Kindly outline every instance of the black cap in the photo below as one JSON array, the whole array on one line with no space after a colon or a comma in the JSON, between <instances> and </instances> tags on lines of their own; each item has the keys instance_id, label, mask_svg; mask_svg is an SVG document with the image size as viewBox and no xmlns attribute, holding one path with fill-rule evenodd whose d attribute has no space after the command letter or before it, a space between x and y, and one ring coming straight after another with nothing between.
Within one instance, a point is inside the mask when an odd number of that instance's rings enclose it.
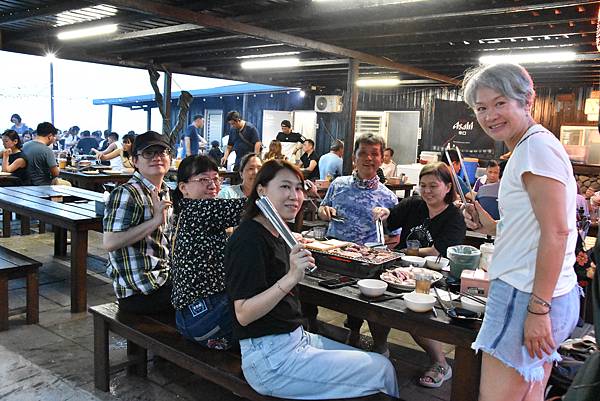
<instances>
[{"instance_id":1,"label":"black cap","mask_svg":"<svg viewBox=\"0 0 600 401\"><path fill-rule=\"evenodd\" d=\"M148 131L140 135L135 138L133 145L132 154L136 155L145 149L151 146L161 146L165 148L171 148L168 138L164 135L162 135L154 131Z\"/></svg>"},{"instance_id":2,"label":"black cap","mask_svg":"<svg viewBox=\"0 0 600 401\"><path fill-rule=\"evenodd\" d=\"M288 120L284 120L281 122L281 126L284 126L288 128L291 128L291 122Z\"/></svg>"}]
</instances>

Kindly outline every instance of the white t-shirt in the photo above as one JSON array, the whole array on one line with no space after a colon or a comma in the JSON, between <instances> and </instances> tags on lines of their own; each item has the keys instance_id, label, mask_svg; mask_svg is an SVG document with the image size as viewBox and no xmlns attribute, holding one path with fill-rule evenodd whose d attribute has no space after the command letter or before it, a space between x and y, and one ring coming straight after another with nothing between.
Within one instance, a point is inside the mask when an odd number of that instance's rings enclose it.
<instances>
[{"instance_id":1,"label":"white t-shirt","mask_svg":"<svg viewBox=\"0 0 600 401\"><path fill-rule=\"evenodd\" d=\"M123 153L122 144L118 141L114 142L116 149L118 149L120 153L120 155L112 159L110 159L110 163L111 169L116 170L122 170L124 166L123 167L122 157Z\"/></svg>"},{"instance_id":2,"label":"white t-shirt","mask_svg":"<svg viewBox=\"0 0 600 401\"><path fill-rule=\"evenodd\" d=\"M522 176L526 171L536 175L555 179L565 185L567 199L565 204L569 233L561 271L556 286L553 297L561 296L569 292L577 282L573 266L575 259L574 251L577 237L576 220L576 199L577 189L570 161L565 150L556 137L541 125L530 127L514 150L507 164L500 182L499 199L500 220L497 226L497 234L493 259L489 271L490 279L500 279L524 292L532 292L540 234L540 226L534 214L529 196L523 185Z\"/></svg>"},{"instance_id":3,"label":"white t-shirt","mask_svg":"<svg viewBox=\"0 0 600 401\"><path fill-rule=\"evenodd\" d=\"M385 178L392 177L395 175L396 165L392 160L389 164L383 163L382 162L381 167L384 173Z\"/></svg>"}]
</instances>

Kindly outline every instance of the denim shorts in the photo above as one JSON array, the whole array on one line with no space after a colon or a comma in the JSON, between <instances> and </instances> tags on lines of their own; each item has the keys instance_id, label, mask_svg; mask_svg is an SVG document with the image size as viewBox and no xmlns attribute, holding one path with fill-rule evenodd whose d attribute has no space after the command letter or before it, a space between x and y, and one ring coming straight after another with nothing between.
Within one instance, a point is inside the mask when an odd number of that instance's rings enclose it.
<instances>
[{"instance_id":1,"label":"denim shorts","mask_svg":"<svg viewBox=\"0 0 600 401\"><path fill-rule=\"evenodd\" d=\"M529 382L543 380L544 374L544 363L560 361L561 357L556 350L550 355L544 354L543 358L531 357L523 343L524 323L528 314L527 307L531 294L519 290L499 279L495 279L491 282L485 314L483 323L476 340L471 347L477 351L482 350L500 361L506 365L515 369ZM576 285L569 293L552 299L550 316L554 341L557 348L564 340L568 338L578 321L580 302L580 287Z\"/></svg>"},{"instance_id":2,"label":"denim shorts","mask_svg":"<svg viewBox=\"0 0 600 401\"><path fill-rule=\"evenodd\" d=\"M232 328L233 324L229 300L225 292L198 299L193 303L183 308L176 311L176 324L179 331L187 338L208 348L217 349L230 349L233 343L232 340L233 332Z\"/></svg>"}]
</instances>

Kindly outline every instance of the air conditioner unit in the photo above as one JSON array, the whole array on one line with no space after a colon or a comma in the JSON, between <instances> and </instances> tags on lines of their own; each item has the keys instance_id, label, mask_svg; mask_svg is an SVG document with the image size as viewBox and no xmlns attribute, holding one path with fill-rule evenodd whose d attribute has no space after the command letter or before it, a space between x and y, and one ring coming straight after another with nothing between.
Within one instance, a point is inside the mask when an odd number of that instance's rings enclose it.
<instances>
[{"instance_id":1,"label":"air conditioner unit","mask_svg":"<svg viewBox=\"0 0 600 401\"><path fill-rule=\"evenodd\" d=\"M335 95L319 95L315 97L315 104L314 109L318 112L342 112L342 97Z\"/></svg>"}]
</instances>

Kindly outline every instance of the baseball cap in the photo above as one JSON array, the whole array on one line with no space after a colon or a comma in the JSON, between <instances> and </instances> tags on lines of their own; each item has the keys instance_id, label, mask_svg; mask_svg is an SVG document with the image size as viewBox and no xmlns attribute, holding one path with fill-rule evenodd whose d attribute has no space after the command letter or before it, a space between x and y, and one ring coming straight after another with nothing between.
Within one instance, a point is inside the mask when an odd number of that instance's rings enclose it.
<instances>
[{"instance_id":1,"label":"baseball cap","mask_svg":"<svg viewBox=\"0 0 600 401\"><path fill-rule=\"evenodd\" d=\"M133 145L132 154L137 155L145 149L151 146L161 146L165 148L171 148L171 146L167 136L158 133L154 131L148 131L140 135L135 138Z\"/></svg>"}]
</instances>

